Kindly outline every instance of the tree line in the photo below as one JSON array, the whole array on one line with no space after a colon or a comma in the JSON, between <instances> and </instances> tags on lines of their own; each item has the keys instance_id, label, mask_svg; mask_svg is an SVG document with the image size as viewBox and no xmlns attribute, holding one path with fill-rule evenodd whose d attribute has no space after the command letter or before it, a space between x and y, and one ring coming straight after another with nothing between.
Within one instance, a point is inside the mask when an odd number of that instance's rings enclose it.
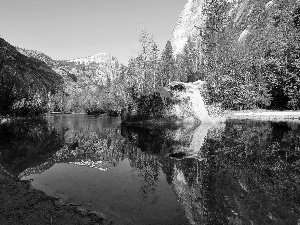
<instances>
[{"instance_id":1,"label":"tree line","mask_svg":"<svg viewBox=\"0 0 300 225\"><path fill-rule=\"evenodd\" d=\"M122 65L117 68L108 67L103 72L107 78L106 84L88 85L81 87L80 91L68 90L66 86L54 95L48 94L46 100L41 101L47 109L41 111L52 110L89 113L108 112L118 115L124 107L132 106L139 110L139 105L145 108L157 106L152 102L157 100L155 93L158 88L166 85L172 81L192 82L200 79L206 81L205 103L209 105L218 104L224 109L231 109L235 110L260 108L280 110L287 109L296 110L300 108L300 34L300 7L294 0L276 1L276 7L264 1L256 1L249 16L244 16L245 12L241 11L231 14L229 12L235 2L206 0L202 11L206 18L202 26L195 26L197 32L188 38L185 45L180 53L174 56L172 44L169 40L161 52L153 37L144 29L140 32L139 41L139 49L136 55L131 57L127 66ZM87 77L94 75L84 71L79 72ZM7 72L0 74L3 78ZM34 100L41 99L36 96Z\"/></svg>"},{"instance_id":2,"label":"tree line","mask_svg":"<svg viewBox=\"0 0 300 225\"><path fill-rule=\"evenodd\" d=\"M284 1L277 1L276 6L268 6L265 1L257 1L253 6L250 16L244 16L238 12L232 15L228 13L233 3L224 0L220 1L206 0L203 11L207 18L202 26L195 26L198 32L189 37L182 51L174 57L171 41L168 41L161 55L153 37L143 30L140 36L140 49L136 57L131 58L127 67L122 67L119 78L116 82L121 82L127 97L123 104L128 106L128 102L137 102L145 99L140 96L151 96L159 86L164 86L172 81L192 82L200 79L206 81L206 91L204 95L206 104L218 104L224 109L238 110L245 109L255 109L260 108L278 110L295 110L300 109L300 6L292 0Z\"/></svg>"}]
</instances>

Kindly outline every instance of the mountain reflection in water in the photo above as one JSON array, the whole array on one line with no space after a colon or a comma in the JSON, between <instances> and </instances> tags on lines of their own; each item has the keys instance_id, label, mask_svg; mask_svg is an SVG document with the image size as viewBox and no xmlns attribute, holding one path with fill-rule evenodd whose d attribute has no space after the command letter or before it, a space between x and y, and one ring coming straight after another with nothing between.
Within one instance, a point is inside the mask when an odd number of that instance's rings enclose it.
<instances>
[{"instance_id":1,"label":"mountain reflection in water","mask_svg":"<svg viewBox=\"0 0 300 225\"><path fill-rule=\"evenodd\" d=\"M287 224L297 224L300 218L300 166L300 128L298 124L234 122L223 124L203 124L196 128L187 127L147 128L121 126L119 118L97 117L81 115L56 115L45 120L23 121L0 126L0 164L13 174L23 179L34 178L33 186L62 199L66 203L82 204L82 207L100 211L115 219L117 224Z\"/></svg>"}]
</instances>

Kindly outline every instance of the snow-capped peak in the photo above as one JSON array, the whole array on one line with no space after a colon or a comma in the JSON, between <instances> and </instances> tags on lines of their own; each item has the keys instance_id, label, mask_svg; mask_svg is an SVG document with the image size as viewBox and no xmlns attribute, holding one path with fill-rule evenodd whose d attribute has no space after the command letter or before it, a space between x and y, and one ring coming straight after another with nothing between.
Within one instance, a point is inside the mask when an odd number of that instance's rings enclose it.
<instances>
[{"instance_id":1,"label":"snow-capped peak","mask_svg":"<svg viewBox=\"0 0 300 225\"><path fill-rule=\"evenodd\" d=\"M90 56L68 60L68 62L75 62L80 64L84 64L86 65L92 63L103 63L108 62L115 61L115 58L111 55L107 53L100 53L92 56Z\"/></svg>"}]
</instances>

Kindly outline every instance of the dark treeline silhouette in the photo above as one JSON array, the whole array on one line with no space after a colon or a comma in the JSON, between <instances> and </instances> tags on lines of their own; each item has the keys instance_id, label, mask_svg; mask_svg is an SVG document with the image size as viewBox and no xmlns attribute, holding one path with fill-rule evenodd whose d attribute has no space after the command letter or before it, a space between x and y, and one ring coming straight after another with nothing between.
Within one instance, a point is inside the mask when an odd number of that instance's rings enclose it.
<instances>
[{"instance_id":1,"label":"dark treeline silhouette","mask_svg":"<svg viewBox=\"0 0 300 225\"><path fill-rule=\"evenodd\" d=\"M1 163L11 174L16 175L22 172L29 167L34 167L44 163L56 152L63 146L63 139L59 136L58 132L51 128L46 120L42 119L30 120L24 119L24 120L7 124L0 125L0 159ZM53 165L52 163L50 167Z\"/></svg>"}]
</instances>

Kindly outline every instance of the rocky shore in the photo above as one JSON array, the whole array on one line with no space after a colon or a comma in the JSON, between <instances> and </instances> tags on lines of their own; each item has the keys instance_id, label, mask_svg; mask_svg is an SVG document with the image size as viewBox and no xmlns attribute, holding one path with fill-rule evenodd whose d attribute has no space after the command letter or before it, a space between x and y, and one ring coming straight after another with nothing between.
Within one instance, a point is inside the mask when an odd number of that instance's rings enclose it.
<instances>
[{"instance_id":1,"label":"rocky shore","mask_svg":"<svg viewBox=\"0 0 300 225\"><path fill-rule=\"evenodd\" d=\"M43 192L32 188L30 181L22 181L9 175L4 169L0 167L0 225L19 225L23 224L38 225L44 224L67 225L104 225L113 224L113 221L109 220L103 213L95 212L89 210L81 209L77 206L72 204L66 205L62 204L58 199L47 195Z\"/></svg>"}]
</instances>

